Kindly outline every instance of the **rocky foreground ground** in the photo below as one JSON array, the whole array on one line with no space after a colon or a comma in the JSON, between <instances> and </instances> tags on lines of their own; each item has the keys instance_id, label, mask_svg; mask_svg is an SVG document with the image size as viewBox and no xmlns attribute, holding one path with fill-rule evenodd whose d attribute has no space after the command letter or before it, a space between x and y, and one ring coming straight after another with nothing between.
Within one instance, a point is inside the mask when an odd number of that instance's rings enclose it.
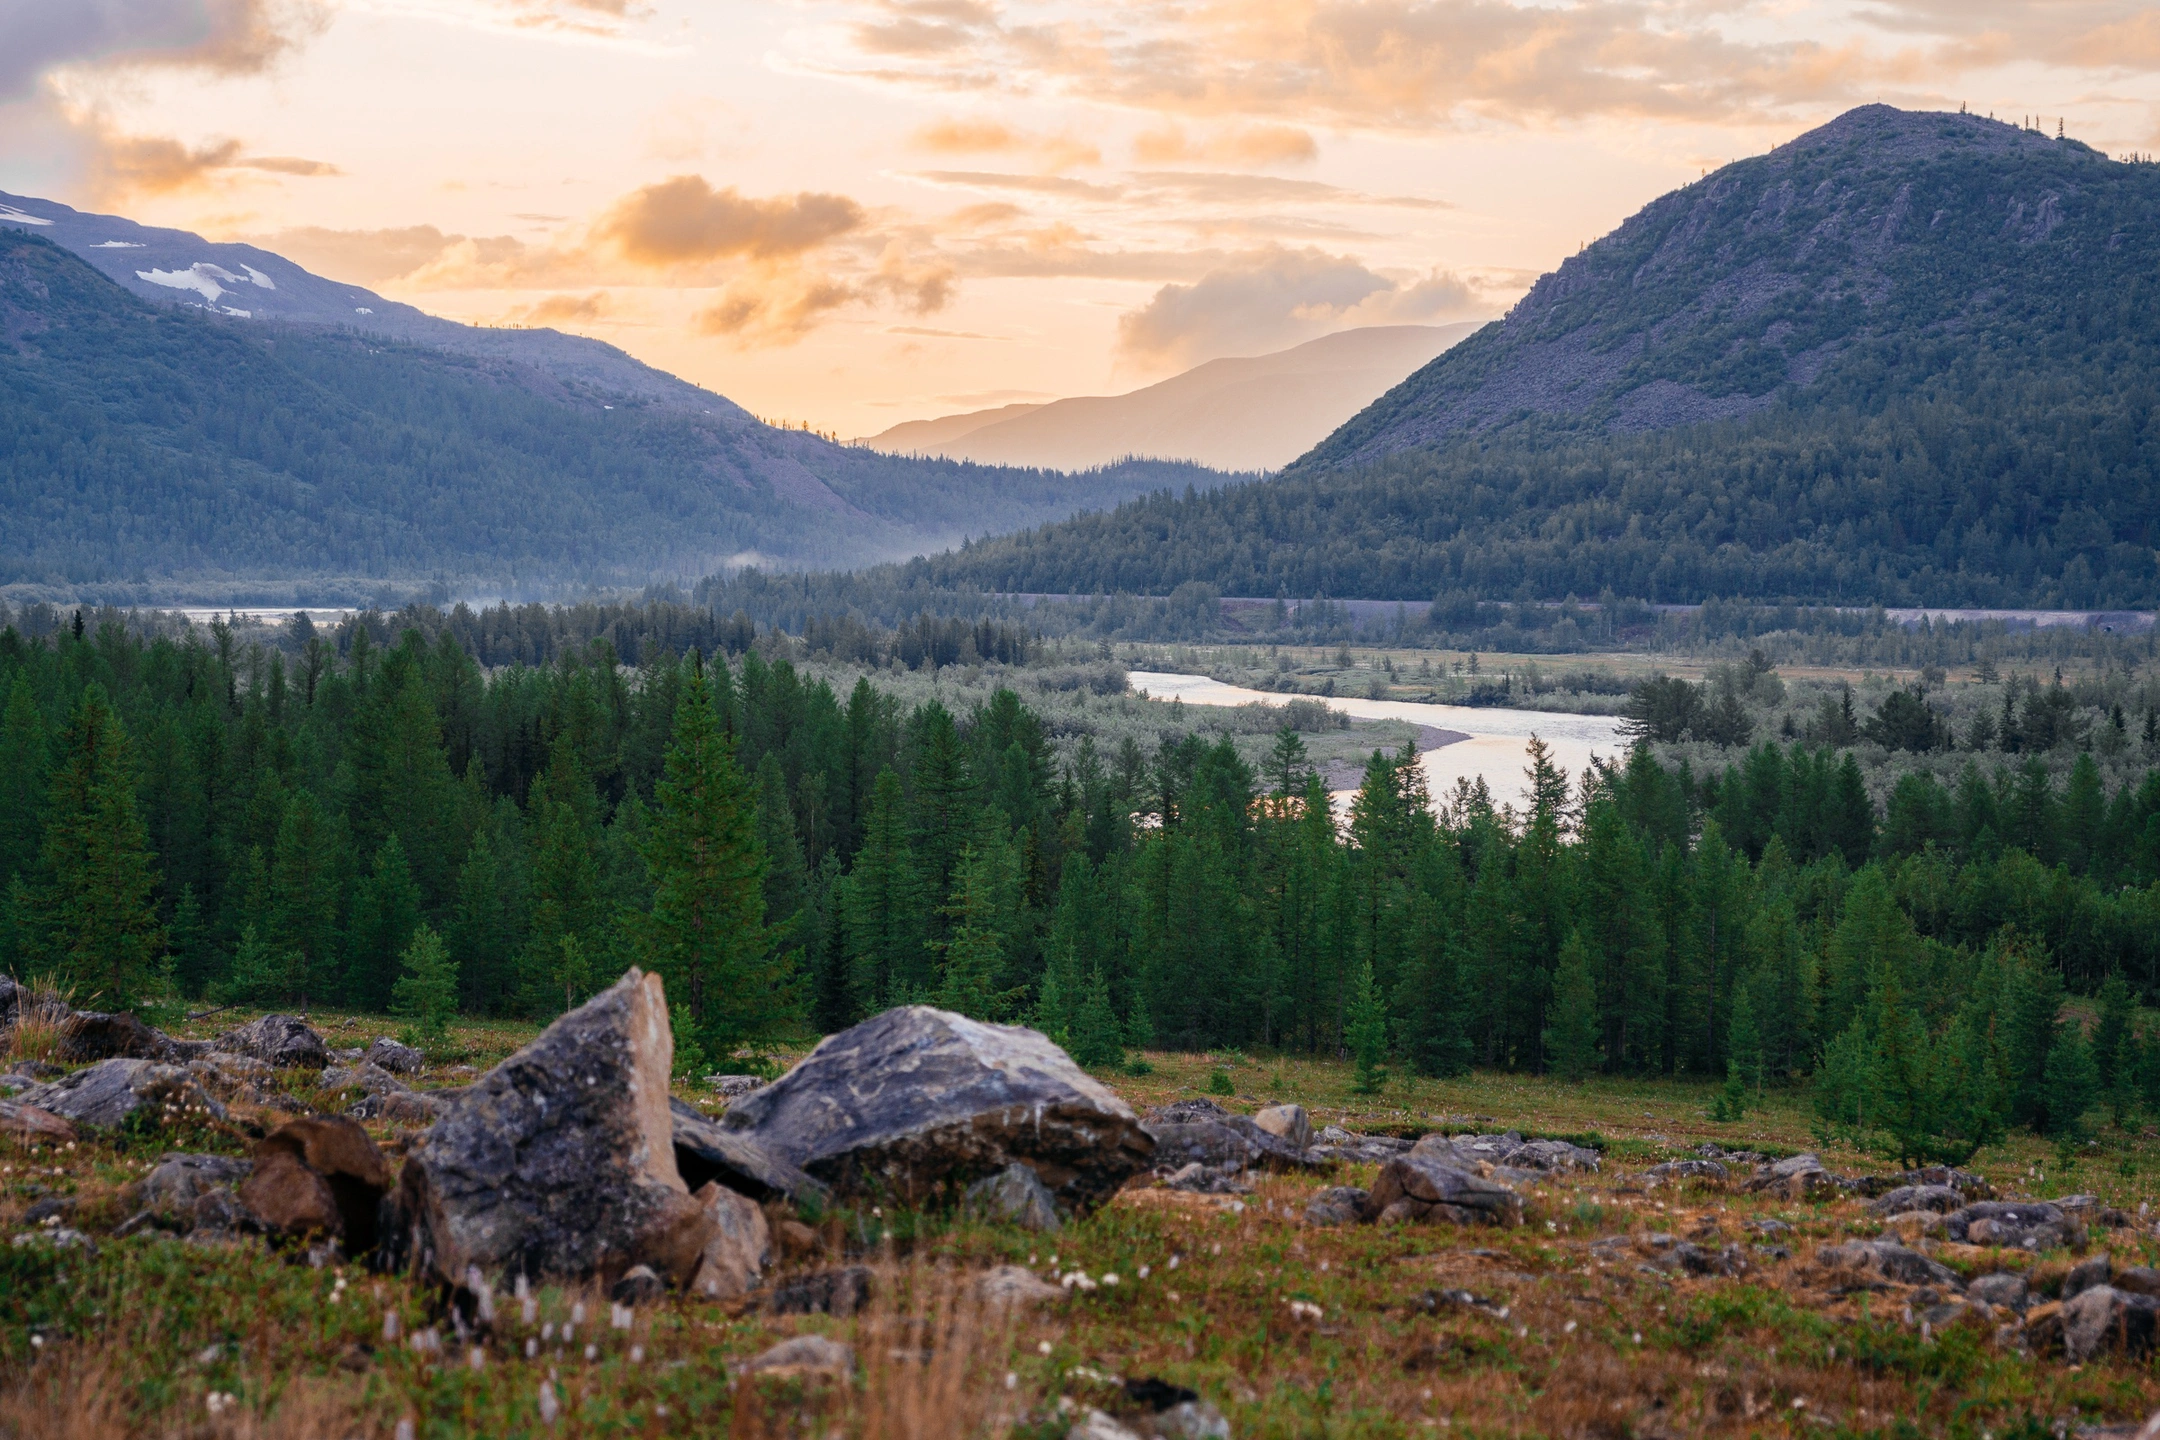
<instances>
[{"instance_id":1,"label":"rocky foreground ground","mask_svg":"<svg viewBox=\"0 0 2160 1440\"><path fill-rule=\"evenodd\" d=\"M728 1075L671 1095L666 1011L657 981L633 973L496 1066L445 1070L394 1039L341 1047L296 1016L273 1016L197 1041L0 988L14 1056L0 1098L0 1435L772 1434L1135 1436L1493 1434L2140 1434L2160 1395L2149 1369L2160 1324L2160 1248L2149 1213L2085 1195L2018 1195L1967 1170L1841 1174L1811 1155L1675 1146L1656 1156L1495 1127L1314 1128L1304 1108L1183 1095L1141 1113L1039 1036L910 1006L831 1038L775 1083Z\"/></svg>"}]
</instances>

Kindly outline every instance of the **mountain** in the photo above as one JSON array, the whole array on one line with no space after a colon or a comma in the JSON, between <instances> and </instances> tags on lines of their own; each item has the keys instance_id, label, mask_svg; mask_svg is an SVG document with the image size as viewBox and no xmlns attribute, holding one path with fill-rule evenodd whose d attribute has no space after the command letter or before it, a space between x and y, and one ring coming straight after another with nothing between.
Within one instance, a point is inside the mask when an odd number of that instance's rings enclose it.
<instances>
[{"instance_id":1,"label":"mountain","mask_svg":"<svg viewBox=\"0 0 2160 1440\"><path fill-rule=\"evenodd\" d=\"M1041 405L1018 405L896 426L861 443L885 452L938 455L987 463L1075 469L1109 464L1133 455L1186 460L1228 471L1276 470L1295 459L1403 378L1481 327L1474 322L1439 326L1378 326L1342 331L1289 349L1255 357L1217 359L1148 387L1117 396L1068 398Z\"/></svg>"},{"instance_id":2,"label":"mountain","mask_svg":"<svg viewBox=\"0 0 2160 1440\"><path fill-rule=\"evenodd\" d=\"M0 515L0 586L20 598L100 598L124 603L367 598L426 586L521 596L694 577L728 564L855 565L905 557L1162 487L1218 478L1195 467L1142 462L1079 475L894 457L760 424L735 405L597 342L544 331L490 331L453 324L315 276L272 255L10 196L0 210Z\"/></svg>"},{"instance_id":3,"label":"mountain","mask_svg":"<svg viewBox=\"0 0 2160 1440\"><path fill-rule=\"evenodd\" d=\"M1541 280L1509 314L1407 378L1273 480L1186 496L1153 496L932 561L923 581L1008 591L1165 593L1192 580L1244 595L1520 599L1615 594L1677 603L1729 597L1845 603L2148 608L2160 595L2160 165L2115 162L2085 146L1974 116L1867 107L1659 199Z\"/></svg>"}]
</instances>

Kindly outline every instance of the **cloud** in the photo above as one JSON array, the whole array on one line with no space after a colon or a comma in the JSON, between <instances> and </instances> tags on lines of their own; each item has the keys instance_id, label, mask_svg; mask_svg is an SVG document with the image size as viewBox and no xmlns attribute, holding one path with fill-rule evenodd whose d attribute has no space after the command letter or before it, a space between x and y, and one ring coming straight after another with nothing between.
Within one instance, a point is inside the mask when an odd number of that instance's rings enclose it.
<instances>
[{"instance_id":1,"label":"cloud","mask_svg":"<svg viewBox=\"0 0 2160 1440\"><path fill-rule=\"evenodd\" d=\"M1434 210L1454 208L1447 202L1416 196L1374 196L1321 182L1233 173L1179 170L1138 172L1131 177L1143 189L1174 193L1188 202L1224 205L1275 204L1351 204Z\"/></svg>"},{"instance_id":2,"label":"cloud","mask_svg":"<svg viewBox=\"0 0 2160 1440\"><path fill-rule=\"evenodd\" d=\"M151 65L182 66L230 74L259 72L322 28L328 11L309 0L0 0L0 101L33 93L45 75L61 67Z\"/></svg>"},{"instance_id":3,"label":"cloud","mask_svg":"<svg viewBox=\"0 0 2160 1440\"><path fill-rule=\"evenodd\" d=\"M168 194L209 186L220 174L248 170L303 176L334 176L342 173L333 164L294 157L248 155L238 140L222 139L191 147L177 138L119 134L103 116L92 113L71 115L67 119L83 155L85 188L92 203L118 203L135 196Z\"/></svg>"},{"instance_id":4,"label":"cloud","mask_svg":"<svg viewBox=\"0 0 2160 1440\"><path fill-rule=\"evenodd\" d=\"M912 173L914 178L945 186L996 191L1002 190L1101 201L1114 201L1122 198L1125 192L1120 187L1098 184L1067 177L1044 175L1026 175L986 171L930 170Z\"/></svg>"},{"instance_id":5,"label":"cloud","mask_svg":"<svg viewBox=\"0 0 2160 1440\"><path fill-rule=\"evenodd\" d=\"M352 283L370 286L407 276L441 256L450 246L467 240L464 235L446 234L431 224L368 230L343 230L320 227L300 227L248 238L248 242L282 255L318 274Z\"/></svg>"},{"instance_id":6,"label":"cloud","mask_svg":"<svg viewBox=\"0 0 2160 1440\"><path fill-rule=\"evenodd\" d=\"M1008 153L1032 156L1041 170L1054 172L1080 165L1100 164L1102 155L1094 144L1063 134L1038 135L1016 130L996 120L980 118L948 118L920 128L909 139L914 148L938 154Z\"/></svg>"},{"instance_id":7,"label":"cloud","mask_svg":"<svg viewBox=\"0 0 2160 1440\"><path fill-rule=\"evenodd\" d=\"M533 304L513 311L510 318L513 323L531 326L551 326L600 320L612 312L610 298L605 291L596 291L583 295L558 294L549 296Z\"/></svg>"},{"instance_id":8,"label":"cloud","mask_svg":"<svg viewBox=\"0 0 2160 1440\"><path fill-rule=\"evenodd\" d=\"M1420 322L1477 309L1471 286L1456 276L1437 271L1421 278L1396 279L1373 271L1355 259L1310 248L1295 250L1278 247L1249 254L1212 270L1193 283L1163 285L1144 307L1120 316L1118 346L1122 357L1146 369L1181 369L1218 357L1263 353L1353 325Z\"/></svg>"},{"instance_id":9,"label":"cloud","mask_svg":"<svg viewBox=\"0 0 2160 1440\"><path fill-rule=\"evenodd\" d=\"M766 199L745 198L731 187L716 191L701 176L689 175L646 186L619 200L596 226L596 234L615 245L627 258L645 265L664 266L734 257L768 260L802 254L861 227L865 214L858 204L845 196L808 192Z\"/></svg>"},{"instance_id":10,"label":"cloud","mask_svg":"<svg viewBox=\"0 0 2160 1440\"><path fill-rule=\"evenodd\" d=\"M831 312L859 298L851 287L828 277L788 274L779 276L749 275L730 283L716 303L693 316L693 325L700 334L733 339L740 348L792 343L806 336Z\"/></svg>"},{"instance_id":11,"label":"cloud","mask_svg":"<svg viewBox=\"0 0 2160 1440\"><path fill-rule=\"evenodd\" d=\"M1734 6L1643 0L1535 4L1501 0L1210 0L1073 9L1044 0L1012 0L1000 13L934 18L879 0L854 0L857 26L798 31L790 63L880 83L937 91L984 88L1126 105L1172 120L1221 126L1192 141L1173 127L1148 132L1139 148L1143 164L1199 158L1215 163L1266 165L1302 159L1311 124L1414 133L1484 122L1555 123L1609 117L1788 123L1791 112L1872 96L1885 80L1910 78L1921 61L1912 54L1878 55L1861 41L1834 46L1809 38L1762 38L1754 27L1722 28ZM2120 0L2071 0L2072 6L2122 10ZM1944 7L1960 0L1915 0Z\"/></svg>"},{"instance_id":12,"label":"cloud","mask_svg":"<svg viewBox=\"0 0 2160 1440\"><path fill-rule=\"evenodd\" d=\"M1263 124L1231 127L1194 139L1180 125L1170 124L1141 133L1134 142L1134 157L1144 164L1171 164L1197 162L1261 167L1312 163L1318 159L1318 148L1309 131L1293 126Z\"/></svg>"}]
</instances>

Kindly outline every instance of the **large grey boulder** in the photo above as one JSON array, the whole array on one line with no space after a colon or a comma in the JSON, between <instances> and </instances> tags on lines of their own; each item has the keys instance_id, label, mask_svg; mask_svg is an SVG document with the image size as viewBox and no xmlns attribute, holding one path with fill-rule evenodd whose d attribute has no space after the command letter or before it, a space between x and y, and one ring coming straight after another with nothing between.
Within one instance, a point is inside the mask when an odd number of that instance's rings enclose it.
<instances>
[{"instance_id":1,"label":"large grey boulder","mask_svg":"<svg viewBox=\"0 0 2160 1440\"><path fill-rule=\"evenodd\" d=\"M1870 1288L1882 1284L1915 1285L1929 1284L1962 1290L1962 1283L1954 1271L1927 1256L1894 1242L1877 1240L1854 1240L1818 1251L1816 1265L1834 1276L1834 1282L1850 1288Z\"/></svg>"},{"instance_id":2,"label":"large grey boulder","mask_svg":"<svg viewBox=\"0 0 2160 1440\"><path fill-rule=\"evenodd\" d=\"M377 1037L360 1057L363 1065L373 1065L401 1075L417 1072L424 1066L425 1057L422 1051L389 1037Z\"/></svg>"},{"instance_id":3,"label":"large grey boulder","mask_svg":"<svg viewBox=\"0 0 2160 1440\"><path fill-rule=\"evenodd\" d=\"M1963 1208L1965 1197L1955 1188L1945 1185L1926 1184L1901 1186L1883 1193L1869 1202L1868 1208L1874 1215L1887 1216L1916 1211L1925 1211L1944 1214Z\"/></svg>"},{"instance_id":4,"label":"large grey boulder","mask_svg":"<svg viewBox=\"0 0 2160 1440\"><path fill-rule=\"evenodd\" d=\"M1382 1222L1437 1221L1506 1225L1521 1223L1524 1203L1511 1187L1448 1164L1433 1155L1413 1152L1390 1159L1378 1172L1365 1207L1365 1217Z\"/></svg>"},{"instance_id":5,"label":"large grey boulder","mask_svg":"<svg viewBox=\"0 0 2160 1440\"><path fill-rule=\"evenodd\" d=\"M1558 1173L1600 1170L1601 1158L1597 1152L1565 1141L1549 1140L1525 1140L1518 1131L1497 1134L1448 1136L1428 1135L1416 1142L1412 1152L1433 1154L1443 1162L1467 1167L1482 1163L1514 1169Z\"/></svg>"},{"instance_id":6,"label":"large grey boulder","mask_svg":"<svg viewBox=\"0 0 2160 1440\"><path fill-rule=\"evenodd\" d=\"M676 1165L686 1185L694 1192L708 1182L715 1182L755 1200L812 1200L822 1204L829 1194L824 1185L750 1136L728 1130L680 1099L670 1098L670 1108Z\"/></svg>"},{"instance_id":7,"label":"large grey boulder","mask_svg":"<svg viewBox=\"0 0 2160 1440\"><path fill-rule=\"evenodd\" d=\"M212 1048L250 1056L274 1066L322 1069L330 1063L330 1054L321 1036L303 1021L293 1016L271 1013L209 1041Z\"/></svg>"},{"instance_id":8,"label":"large grey boulder","mask_svg":"<svg viewBox=\"0 0 2160 1440\"><path fill-rule=\"evenodd\" d=\"M2126 1292L2105 1284L2087 1288L2060 1305L2062 1342L2066 1360L2078 1365L2108 1353L2139 1360L2152 1352L2160 1325L2160 1302L2147 1295Z\"/></svg>"},{"instance_id":9,"label":"large grey boulder","mask_svg":"<svg viewBox=\"0 0 2160 1440\"><path fill-rule=\"evenodd\" d=\"M1760 1166L1745 1188L1750 1191L1795 1200L1806 1200L1830 1195L1836 1191L1836 1182L1814 1153L1798 1155Z\"/></svg>"},{"instance_id":10,"label":"large grey boulder","mask_svg":"<svg viewBox=\"0 0 2160 1440\"><path fill-rule=\"evenodd\" d=\"M668 1090L673 1044L661 979L632 968L612 987L552 1023L538 1038L476 1081L411 1149L396 1191L391 1259L456 1286L469 1271L544 1278L614 1280L641 1262L679 1284L695 1270L713 1224L704 1207L692 1198L676 1166Z\"/></svg>"},{"instance_id":11,"label":"large grey boulder","mask_svg":"<svg viewBox=\"0 0 2160 1440\"><path fill-rule=\"evenodd\" d=\"M2044 1202L1980 1201L1951 1212L1944 1216L1944 1229L1949 1238L1964 1243L2035 1251L2056 1248L2082 1236L2083 1228L2054 1204Z\"/></svg>"},{"instance_id":12,"label":"large grey boulder","mask_svg":"<svg viewBox=\"0 0 2160 1440\"><path fill-rule=\"evenodd\" d=\"M890 1198L911 1206L958 1197L968 1184L1017 1162L1029 1166L1066 1213L1082 1213L1110 1197L1154 1156L1155 1143L1126 1103L1078 1067L1063 1050L1034 1030L983 1023L923 1005L894 1009L825 1040L787 1075L734 1101L721 1125L730 1132L748 1136L847 1197Z\"/></svg>"},{"instance_id":13,"label":"large grey boulder","mask_svg":"<svg viewBox=\"0 0 2160 1440\"><path fill-rule=\"evenodd\" d=\"M106 1060L18 1094L16 1101L85 1125L117 1129L139 1114L159 1120L197 1116L223 1120L227 1111L185 1068L144 1059L115 1058Z\"/></svg>"},{"instance_id":14,"label":"large grey boulder","mask_svg":"<svg viewBox=\"0 0 2160 1440\"><path fill-rule=\"evenodd\" d=\"M1262 1130L1277 1137L1301 1153L1311 1145L1314 1133L1308 1114L1302 1105L1291 1103L1266 1107L1254 1113L1253 1122Z\"/></svg>"},{"instance_id":15,"label":"large grey boulder","mask_svg":"<svg viewBox=\"0 0 2160 1440\"><path fill-rule=\"evenodd\" d=\"M1258 1124L1254 1118L1227 1111L1209 1099L1194 1098L1149 1111L1143 1124L1155 1141L1155 1168L1172 1171L1194 1163L1216 1168L1257 1166L1278 1170L1309 1168L1322 1163L1309 1155L1306 1148Z\"/></svg>"},{"instance_id":16,"label":"large grey boulder","mask_svg":"<svg viewBox=\"0 0 2160 1440\"><path fill-rule=\"evenodd\" d=\"M183 1061L200 1053L204 1047L200 1043L176 1041L132 1014L80 1011L71 1014L61 1023L57 1057L67 1064L81 1064L114 1058L150 1059L170 1062Z\"/></svg>"}]
</instances>

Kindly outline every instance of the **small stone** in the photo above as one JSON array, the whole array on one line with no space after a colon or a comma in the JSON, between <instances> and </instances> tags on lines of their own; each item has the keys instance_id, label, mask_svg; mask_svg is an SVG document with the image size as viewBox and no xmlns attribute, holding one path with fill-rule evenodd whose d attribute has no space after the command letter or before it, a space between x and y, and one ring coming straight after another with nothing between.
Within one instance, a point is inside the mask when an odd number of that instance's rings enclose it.
<instances>
[{"instance_id":1,"label":"small stone","mask_svg":"<svg viewBox=\"0 0 2160 1440\"><path fill-rule=\"evenodd\" d=\"M1313 1226L1331 1226L1355 1223L1363 1215L1370 1200L1370 1192L1360 1187L1339 1186L1322 1189L1308 1201L1304 1211L1304 1223Z\"/></svg>"},{"instance_id":2,"label":"small stone","mask_svg":"<svg viewBox=\"0 0 2160 1440\"><path fill-rule=\"evenodd\" d=\"M1030 1166L1017 1162L972 1184L963 1192L962 1211L973 1218L995 1224L1009 1224L1033 1232L1052 1232L1061 1228L1062 1222L1055 1199Z\"/></svg>"},{"instance_id":3,"label":"small stone","mask_svg":"<svg viewBox=\"0 0 2160 1440\"><path fill-rule=\"evenodd\" d=\"M1730 1172L1725 1164L1714 1160L1697 1158L1666 1162L1652 1167L1645 1172L1646 1178L1677 1184L1691 1182L1722 1185L1728 1181Z\"/></svg>"},{"instance_id":4,"label":"small stone","mask_svg":"<svg viewBox=\"0 0 2160 1440\"><path fill-rule=\"evenodd\" d=\"M35 1106L9 1100L0 1100L0 1133L27 1142L46 1144L73 1142L77 1137L76 1128L67 1119Z\"/></svg>"},{"instance_id":5,"label":"small stone","mask_svg":"<svg viewBox=\"0 0 2160 1440\"><path fill-rule=\"evenodd\" d=\"M2022 1312L2029 1302L2029 1287L2023 1275L2013 1272L1997 1272L1975 1278L1968 1284L1967 1293L1971 1298L1996 1307Z\"/></svg>"},{"instance_id":6,"label":"small stone","mask_svg":"<svg viewBox=\"0 0 2160 1440\"><path fill-rule=\"evenodd\" d=\"M661 1298L665 1292L665 1283L649 1265L639 1264L632 1267L609 1288L610 1301L617 1305L634 1306L651 1303Z\"/></svg>"},{"instance_id":7,"label":"small stone","mask_svg":"<svg viewBox=\"0 0 2160 1440\"><path fill-rule=\"evenodd\" d=\"M1147 1440L1136 1431L1100 1409L1088 1408L1066 1433L1066 1440Z\"/></svg>"},{"instance_id":8,"label":"small stone","mask_svg":"<svg viewBox=\"0 0 2160 1440\"><path fill-rule=\"evenodd\" d=\"M763 1077L739 1074L713 1074L705 1077L705 1083L725 1098L732 1100L764 1086L767 1082Z\"/></svg>"},{"instance_id":9,"label":"small stone","mask_svg":"<svg viewBox=\"0 0 2160 1440\"><path fill-rule=\"evenodd\" d=\"M773 1314L798 1314L821 1313L843 1318L857 1313L867 1305L872 1297L874 1282L873 1273L867 1266L851 1265L789 1277L772 1288L766 1307Z\"/></svg>"},{"instance_id":10,"label":"small stone","mask_svg":"<svg viewBox=\"0 0 2160 1440\"><path fill-rule=\"evenodd\" d=\"M328 1049L319 1033L297 1017L271 1013L210 1041L211 1048L247 1055L275 1066L321 1069L328 1065L330 1058Z\"/></svg>"},{"instance_id":11,"label":"small stone","mask_svg":"<svg viewBox=\"0 0 2160 1440\"><path fill-rule=\"evenodd\" d=\"M764 1269L772 1260L772 1236L764 1211L750 1198L709 1181L693 1196L704 1208L712 1223L710 1233L688 1288L693 1295L710 1300L727 1300L749 1293L762 1283Z\"/></svg>"},{"instance_id":12,"label":"small stone","mask_svg":"<svg viewBox=\"0 0 2160 1440\"><path fill-rule=\"evenodd\" d=\"M819 1335L798 1335L775 1345L740 1365L741 1373L780 1377L820 1375L828 1376L852 1374L856 1356L850 1346Z\"/></svg>"},{"instance_id":13,"label":"small stone","mask_svg":"<svg viewBox=\"0 0 2160 1440\"><path fill-rule=\"evenodd\" d=\"M987 1271L977 1282L978 1293L985 1302L993 1306L1010 1305L1030 1305L1059 1299L1067 1293L1063 1287L1044 1281L1026 1268L1015 1265L1002 1265Z\"/></svg>"},{"instance_id":14,"label":"small stone","mask_svg":"<svg viewBox=\"0 0 2160 1440\"><path fill-rule=\"evenodd\" d=\"M372 1065L399 1075L415 1073L424 1067L425 1057L422 1051L389 1037L378 1037L364 1050L361 1060L363 1065Z\"/></svg>"}]
</instances>

